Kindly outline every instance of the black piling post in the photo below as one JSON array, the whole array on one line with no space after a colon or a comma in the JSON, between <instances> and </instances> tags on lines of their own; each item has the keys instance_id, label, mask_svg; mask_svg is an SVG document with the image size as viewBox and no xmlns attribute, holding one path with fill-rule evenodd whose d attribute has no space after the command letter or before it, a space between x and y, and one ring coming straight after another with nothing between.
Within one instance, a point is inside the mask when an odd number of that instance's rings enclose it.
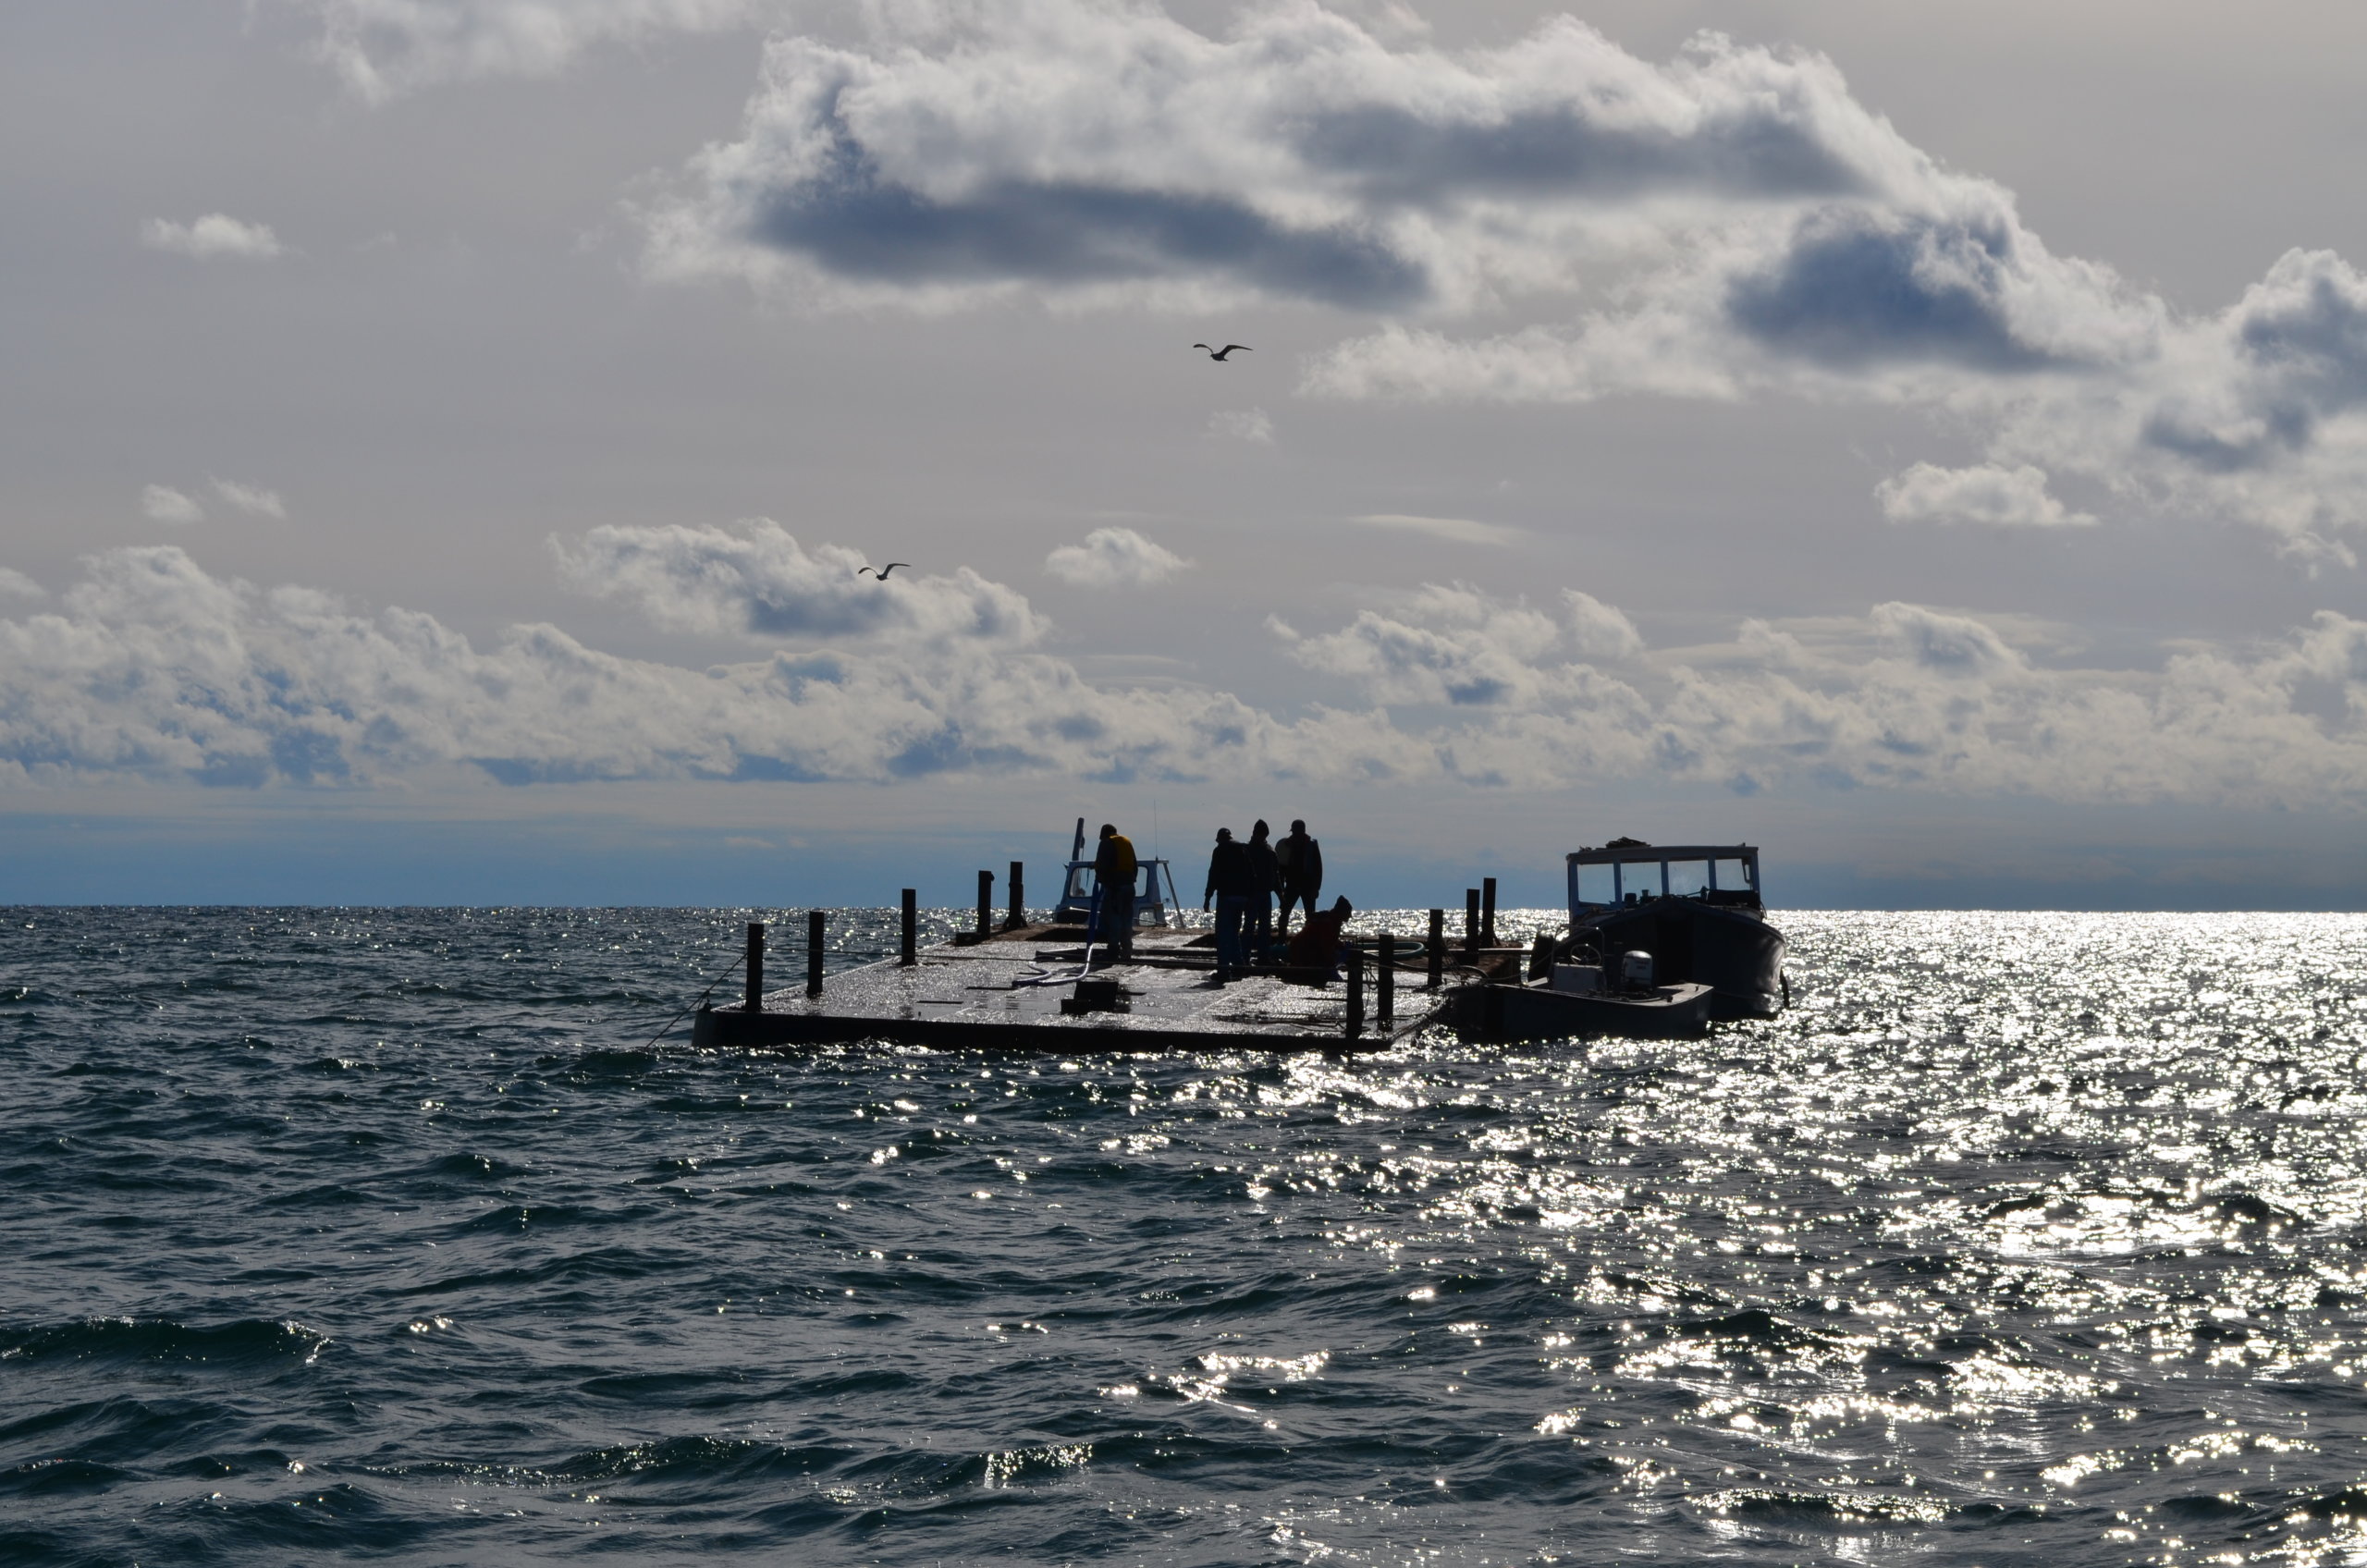
<instances>
[{"instance_id":1,"label":"black piling post","mask_svg":"<svg viewBox=\"0 0 2367 1568\"><path fill-rule=\"evenodd\" d=\"M809 911L805 993L810 998L818 998L823 992L823 971L825 949L825 913L821 909Z\"/></svg>"},{"instance_id":2,"label":"black piling post","mask_svg":"<svg viewBox=\"0 0 2367 1568\"><path fill-rule=\"evenodd\" d=\"M1009 867L1009 911L1004 928L1008 930L1016 930L1025 926L1024 883L1024 862L1012 861Z\"/></svg>"},{"instance_id":3,"label":"black piling post","mask_svg":"<svg viewBox=\"0 0 2367 1568\"><path fill-rule=\"evenodd\" d=\"M1444 925L1444 911L1441 907L1429 910L1429 930L1427 945L1428 971L1428 988L1432 991L1441 990L1443 981L1443 964L1445 949Z\"/></svg>"},{"instance_id":4,"label":"black piling post","mask_svg":"<svg viewBox=\"0 0 2367 1568\"><path fill-rule=\"evenodd\" d=\"M900 963L903 966L916 965L916 889L905 888L901 890L901 922L900 955Z\"/></svg>"},{"instance_id":5,"label":"black piling post","mask_svg":"<svg viewBox=\"0 0 2367 1568\"><path fill-rule=\"evenodd\" d=\"M752 1012L762 1011L763 973L765 951L765 926L762 922L752 922L746 924L744 974L743 1011Z\"/></svg>"},{"instance_id":6,"label":"black piling post","mask_svg":"<svg viewBox=\"0 0 2367 1568\"><path fill-rule=\"evenodd\" d=\"M1497 890L1497 878L1485 876L1482 883L1481 904L1481 937L1483 946L1492 947L1497 945L1497 938L1495 916Z\"/></svg>"},{"instance_id":7,"label":"black piling post","mask_svg":"<svg viewBox=\"0 0 2367 1568\"><path fill-rule=\"evenodd\" d=\"M981 869L978 874L976 917L976 940L984 941L991 933L991 908L993 875L990 870Z\"/></svg>"},{"instance_id":8,"label":"black piling post","mask_svg":"<svg viewBox=\"0 0 2367 1568\"><path fill-rule=\"evenodd\" d=\"M1466 888L1466 900L1464 932L1465 962L1474 965L1478 964L1480 937L1480 889Z\"/></svg>"},{"instance_id":9,"label":"black piling post","mask_svg":"<svg viewBox=\"0 0 2367 1568\"><path fill-rule=\"evenodd\" d=\"M1376 1008L1376 1016L1380 1026L1386 1031L1393 1023L1394 975L1396 967L1396 939L1392 934L1384 933L1379 937Z\"/></svg>"},{"instance_id":10,"label":"black piling post","mask_svg":"<svg viewBox=\"0 0 2367 1568\"><path fill-rule=\"evenodd\" d=\"M1343 1035L1354 1040L1363 1034L1365 1007L1365 962L1362 948L1350 946L1347 958L1347 984L1343 1026Z\"/></svg>"}]
</instances>

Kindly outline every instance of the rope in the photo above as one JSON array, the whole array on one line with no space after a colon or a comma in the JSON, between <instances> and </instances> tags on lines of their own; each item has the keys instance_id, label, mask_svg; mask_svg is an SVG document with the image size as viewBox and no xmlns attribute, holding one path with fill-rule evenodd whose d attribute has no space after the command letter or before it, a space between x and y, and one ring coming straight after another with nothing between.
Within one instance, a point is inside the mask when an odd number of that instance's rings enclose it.
<instances>
[{"instance_id":1,"label":"rope","mask_svg":"<svg viewBox=\"0 0 2367 1568\"><path fill-rule=\"evenodd\" d=\"M646 1050L652 1047L684 1017L705 1003L715 989L744 962L746 955L744 949L723 973L717 976L693 1002L687 1005L655 1034L642 1049Z\"/></svg>"}]
</instances>

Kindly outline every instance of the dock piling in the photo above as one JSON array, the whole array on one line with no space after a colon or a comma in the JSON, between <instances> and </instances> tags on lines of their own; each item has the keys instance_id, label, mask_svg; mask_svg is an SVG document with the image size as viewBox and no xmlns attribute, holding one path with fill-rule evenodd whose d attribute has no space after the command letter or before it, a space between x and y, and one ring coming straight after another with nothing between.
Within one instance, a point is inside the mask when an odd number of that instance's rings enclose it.
<instances>
[{"instance_id":1,"label":"dock piling","mask_svg":"<svg viewBox=\"0 0 2367 1568\"><path fill-rule=\"evenodd\" d=\"M743 1011L753 1013L762 1011L763 982L763 969L765 953L765 926L763 923L752 921L746 924L743 1004Z\"/></svg>"},{"instance_id":2,"label":"dock piling","mask_svg":"<svg viewBox=\"0 0 2367 1568\"><path fill-rule=\"evenodd\" d=\"M1466 900L1464 930L1465 961L1466 964L1477 965L1480 942L1480 888L1466 888Z\"/></svg>"},{"instance_id":3,"label":"dock piling","mask_svg":"<svg viewBox=\"0 0 2367 1568\"><path fill-rule=\"evenodd\" d=\"M978 873L976 916L976 940L984 941L991 933L991 913L993 875L990 870L981 869Z\"/></svg>"},{"instance_id":4,"label":"dock piling","mask_svg":"<svg viewBox=\"0 0 2367 1568\"><path fill-rule=\"evenodd\" d=\"M1014 930L1022 928L1026 925L1024 889L1024 862L1014 860L1009 864L1009 912L1004 925L1004 930Z\"/></svg>"},{"instance_id":5,"label":"dock piling","mask_svg":"<svg viewBox=\"0 0 2367 1568\"><path fill-rule=\"evenodd\" d=\"M1497 938L1495 916L1497 894L1497 879L1491 876L1483 878L1481 899L1481 941L1483 946L1492 947L1497 945Z\"/></svg>"},{"instance_id":6,"label":"dock piling","mask_svg":"<svg viewBox=\"0 0 2367 1568\"><path fill-rule=\"evenodd\" d=\"M1365 1005L1365 961L1361 948L1350 947L1347 958L1346 992L1343 1025L1343 1035L1354 1040L1363 1034Z\"/></svg>"},{"instance_id":7,"label":"dock piling","mask_svg":"<svg viewBox=\"0 0 2367 1568\"><path fill-rule=\"evenodd\" d=\"M1435 992L1441 988L1443 981L1443 965L1445 948L1444 926L1444 909L1433 908L1429 911L1429 930L1427 945L1428 971L1428 989Z\"/></svg>"},{"instance_id":8,"label":"dock piling","mask_svg":"<svg viewBox=\"0 0 2367 1568\"><path fill-rule=\"evenodd\" d=\"M903 888L901 897L901 923L900 954L900 965L905 967L916 965L916 889Z\"/></svg>"},{"instance_id":9,"label":"dock piling","mask_svg":"<svg viewBox=\"0 0 2367 1568\"><path fill-rule=\"evenodd\" d=\"M816 909L809 912L805 994L810 998L818 998L823 992L823 971L825 949L825 912Z\"/></svg>"},{"instance_id":10,"label":"dock piling","mask_svg":"<svg viewBox=\"0 0 2367 1568\"><path fill-rule=\"evenodd\" d=\"M1396 939L1393 934L1383 933L1379 939L1376 1006L1377 1021L1385 1031L1393 1023L1396 956Z\"/></svg>"}]
</instances>

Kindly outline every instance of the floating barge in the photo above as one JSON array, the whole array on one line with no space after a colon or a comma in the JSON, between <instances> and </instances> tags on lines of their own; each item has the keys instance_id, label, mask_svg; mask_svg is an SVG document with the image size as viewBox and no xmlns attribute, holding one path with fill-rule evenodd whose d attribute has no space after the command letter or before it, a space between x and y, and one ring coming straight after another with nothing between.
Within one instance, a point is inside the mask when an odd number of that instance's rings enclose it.
<instances>
[{"instance_id":1,"label":"floating barge","mask_svg":"<svg viewBox=\"0 0 2367 1568\"><path fill-rule=\"evenodd\" d=\"M1788 1002L1782 935L1765 921L1755 846L1652 846L1629 839L1568 855L1572 920L1561 937L1541 931L1528 949L1495 945L1495 879L1466 890L1462 938L1450 945L1441 909L1430 910L1427 938L1345 933L1337 972L1267 968L1220 983L1212 935L1171 925L1178 899L1164 861L1140 861L1131 953L1116 955L1088 940L1095 898L1080 823L1050 923L1031 923L1024 909L1022 864L1011 863L1009 917L993 922L991 872L980 871L975 928L925 949L916 946L915 892L904 889L900 956L825 977L825 913L810 911L803 989L764 988L765 927L749 925L744 993L738 1006L698 1006L692 1038L698 1047L761 1048L887 1040L942 1048L1062 1052L1242 1050L1285 1052L1383 1050L1431 1023L1450 1023L1464 1038L1490 1041L1618 1035L1666 1038L1702 1034L1713 1020L1774 1016Z\"/></svg>"},{"instance_id":2,"label":"floating barge","mask_svg":"<svg viewBox=\"0 0 2367 1568\"><path fill-rule=\"evenodd\" d=\"M738 1005L699 1009L692 1039L700 1047L767 1047L887 1040L941 1048L1058 1052L1248 1050L1282 1052L1385 1050L1437 1017L1449 990L1432 989L1421 944L1362 941L1339 982L1283 970L1219 984L1208 934L1169 928L1138 929L1132 959L1086 960L1083 927L1020 925L925 949L823 977L810 960L806 987L761 992L761 978ZM1379 962L1382 944L1394 949L1385 972ZM751 941L761 973L761 926Z\"/></svg>"}]
</instances>

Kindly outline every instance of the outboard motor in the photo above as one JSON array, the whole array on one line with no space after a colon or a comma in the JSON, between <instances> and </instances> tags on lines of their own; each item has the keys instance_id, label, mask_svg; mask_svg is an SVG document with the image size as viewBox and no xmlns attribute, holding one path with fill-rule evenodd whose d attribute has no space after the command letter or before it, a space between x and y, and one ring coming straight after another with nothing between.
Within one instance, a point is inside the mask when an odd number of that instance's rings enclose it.
<instances>
[{"instance_id":1,"label":"outboard motor","mask_svg":"<svg viewBox=\"0 0 2367 1568\"><path fill-rule=\"evenodd\" d=\"M1650 989L1653 986L1653 957L1648 950L1629 950L1622 955L1620 974L1623 984L1631 989Z\"/></svg>"}]
</instances>

